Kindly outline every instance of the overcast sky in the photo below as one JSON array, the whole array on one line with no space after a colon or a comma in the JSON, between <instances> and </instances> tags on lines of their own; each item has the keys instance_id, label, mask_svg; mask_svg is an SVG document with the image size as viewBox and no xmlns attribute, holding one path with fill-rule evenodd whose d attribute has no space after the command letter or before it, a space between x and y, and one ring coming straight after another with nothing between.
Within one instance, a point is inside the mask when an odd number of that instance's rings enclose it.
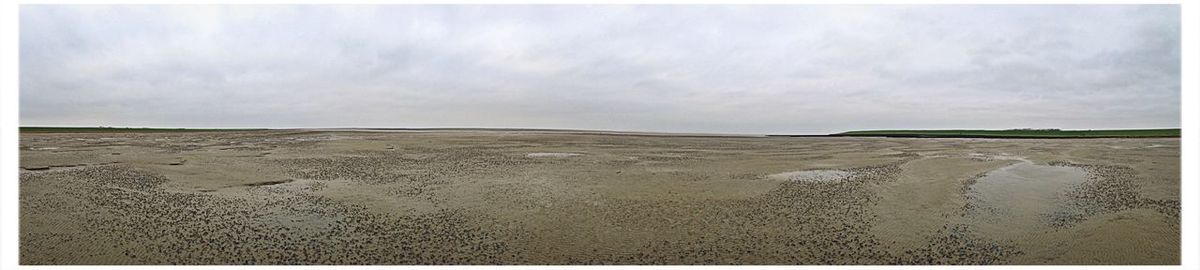
<instances>
[{"instance_id":1,"label":"overcast sky","mask_svg":"<svg viewBox=\"0 0 1200 270\"><path fill-rule=\"evenodd\" d=\"M518 127L738 133L823 133L867 129L1055 127L1072 129L1180 127L1180 12L1177 6L465 6L118 6L26 6L20 9L20 125L203 127Z\"/></svg>"}]
</instances>

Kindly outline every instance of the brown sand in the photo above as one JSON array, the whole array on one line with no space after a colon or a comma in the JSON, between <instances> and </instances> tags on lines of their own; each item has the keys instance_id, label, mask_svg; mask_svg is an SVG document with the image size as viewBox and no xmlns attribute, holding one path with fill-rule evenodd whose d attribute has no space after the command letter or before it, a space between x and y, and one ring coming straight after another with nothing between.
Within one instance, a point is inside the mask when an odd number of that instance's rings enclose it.
<instances>
[{"instance_id":1,"label":"brown sand","mask_svg":"<svg viewBox=\"0 0 1200 270\"><path fill-rule=\"evenodd\" d=\"M260 131L216 133L74 134L21 134L20 258L23 264L1179 264L1179 139L998 140L970 139L802 138L642 136L540 132L430 132Z\"/></svg>"}]
</instances>

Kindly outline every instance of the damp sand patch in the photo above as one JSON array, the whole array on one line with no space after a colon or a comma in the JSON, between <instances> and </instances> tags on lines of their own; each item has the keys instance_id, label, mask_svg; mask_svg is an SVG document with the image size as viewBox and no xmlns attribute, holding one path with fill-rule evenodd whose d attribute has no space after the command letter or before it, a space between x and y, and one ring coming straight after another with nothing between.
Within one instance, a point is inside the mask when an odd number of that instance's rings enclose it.
<instances>
[{"instance_id":1,"label":"damp sand patch","mask_svg":"<svg viewBox=\"0 0 1200 270\"><path fill-rule=\"evenodd\" d=\"M120 162L103 162L99 163L89 163L73 164L51 165L38 165L22 166L20 167L21 171L26 172L31 172L54 171L71 169L82 168L92 166L101 166L115 164L120 164Z\"/></svg>"},{"instance_id":2,"label":"damp sand patch","mask_svg":"<svg viewBox=\"0 0 1200 270\"><path fill-rule=\"evenodd\" d=\"M768 178L770 179L782 181L811 182L835 182L844 181L851 176L850 172L838 170L806 170L804 171L799 171L787 172L769 175Z\"/></svg>"},{"instance_id":3,"label":"damp sand patch","mask_svg":"<svg viewBox=\"0 0 1200 270\"><path fill-rule=\"evenodd\" d=\"M1074 167L1039 165L1025 161L987 172L968 187L967 194L969 210L967 216L976 221L982 231L1006 238L1014 238L1030 232L1049 228L1050 216L1067 211L1067 200L1064 196L1067 191L1087 180L1087 174L1084 170Z\"/></svg>"},{"instance_id":4,"label":"damp sand patch","mask_svg":"<svg viewBox=\"0 0 1200 270\"><path fill-rule=\"evenodd\" d=\"M565 158L570 157L581 156L584 154L574 153L559 153L543 152L541 153L530 153L526 155L526 157L533 158Z\"/></svg>"}]
</instances>

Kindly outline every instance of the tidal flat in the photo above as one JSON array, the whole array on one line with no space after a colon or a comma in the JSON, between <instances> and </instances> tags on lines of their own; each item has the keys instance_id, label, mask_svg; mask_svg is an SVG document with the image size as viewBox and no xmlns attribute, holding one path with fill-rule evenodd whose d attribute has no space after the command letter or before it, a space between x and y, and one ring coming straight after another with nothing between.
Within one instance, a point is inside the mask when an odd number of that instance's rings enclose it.
<instances>
[{"instance_id":1,"label":"tidal flat","mask_svg":"<svg viewBox=\"0 0 1200 270\"><path fill-rule=\"evenodd\" d=\"M221 132L121 133L22 133L20 140L20 263L28 264L804 264L1179 264L1180 139L1176 138L1068 139L974 139L928 138L698 136L662 134L569 133L532 131L469 131L250 130Z\"/></svg>"}]
</instances>

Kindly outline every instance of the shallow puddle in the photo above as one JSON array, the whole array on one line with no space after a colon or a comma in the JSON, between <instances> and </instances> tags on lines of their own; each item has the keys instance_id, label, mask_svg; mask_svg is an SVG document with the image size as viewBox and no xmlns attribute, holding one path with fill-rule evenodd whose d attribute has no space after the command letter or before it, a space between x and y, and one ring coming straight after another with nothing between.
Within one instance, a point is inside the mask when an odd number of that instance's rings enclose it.
<instances>
[{"instance_id":1,"label":"shallow puddle","mask_svg":"<svg viewBox=\"0 0 1200 270\"><path fill-rule=\"evenodd\" d=\"M1086 172L1078 168L1040 165L1026 161L991 171L971 185L967 194L969 202L974 208L968 215L976 220L983 231L1002 237L1018 237L1029 232L1046 228L1049 216L1065 210L1064 203L1060 196L1074 186L1086 181Z\"/></svg>"},{"instance_id":2,"label":"shallow puddle","mask_svg":"<svg viewBox=\"0 0 1200 270\"><path fill-rule=\"evenodd\" d=\"M573 153L530 153L525 156L527 157L536 158L540 157L561 158L576 156L579 156L583 154Z\"/></svg>"}]
</instances>

